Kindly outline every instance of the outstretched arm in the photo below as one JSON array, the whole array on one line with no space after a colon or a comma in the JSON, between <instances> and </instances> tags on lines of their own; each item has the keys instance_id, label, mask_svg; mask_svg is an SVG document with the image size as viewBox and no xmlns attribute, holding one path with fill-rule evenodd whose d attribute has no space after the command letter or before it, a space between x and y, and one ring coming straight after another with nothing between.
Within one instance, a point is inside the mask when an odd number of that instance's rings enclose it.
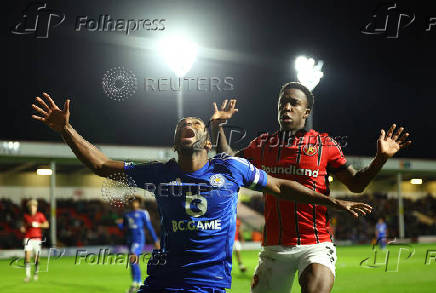
<instances>
[{"instance_id":1,"label":"outstretched arm","mask_svg":"<svg viewBox=\"0 0 436 293\"><path fill-rule=\"evenodd\" d=\"M32 115L33 118L42 122L52 129L60 134L65 142L68 144L78 159L96 174L100 176L105 177L117 172L124 170L124 162L112 160L106 157L103 153L77 133L77 131L73 128L69 122L70 112L70 99L65 100L64 109L62 110L55 104L53 100L47 93L43 93L44 101L41 97L36 97L36 100L39 104L39 106L32 104L33 109L37 111L40 115Z\"/></svg>"},{"instance_id":2,"label":"outstretched arm","mask_svg":"<svg viewBox=\"0 0 436 293\"><path fill-rule=\"evenodd\" d=\"M399 150L411 144L411 141L406 141L409 135L409 133L402 134L405 128L401 127L394 133L396 126L394 123L386 134L382 128L377 144L377 152L375 157L372 161L369 166L357 171L351 166L350 166L335 173L336 177L349 188L350 191L355 192L363 192L370 182L378 173L389 158L393 157Z\"/></svg>"},{"instance_id":3,"label":"outstretched arm","mask_svg":"<svg viewBox=\"0 0 436 293\"><path fill-rule=\"evenodd\" d=\"M286 180L273 177L268 175L267 178L267 185L265 186L263 191L272 194L281 199L292 200L302 203L315 204L332 207L338 210L344 210L351 214L357 218L359 214L364 215L372 211L372 207L369 204L341 200L333 198L312 190L295 181Z\"/></svg>"},{"instance_id":4,"label":"outstretched arm","mask_svg":"<svg viewBox=\"0 0 436 293\"><path fill-rule=\"evenodd\" d=\"M229 103L227 99L223 101L223 102L219 110L215 102L213 103L214 107L214 113L210 119L212 143L216 145L216 152L219 153L224 152L228 154L233 156L242 157L242 151L234 151L230 146L225 135L222 125L226 123L227 120L231 118L234 113L238 112L238 109L235 108L236 104L236 99L231 99Z\"/></svg>"}]
</instances>

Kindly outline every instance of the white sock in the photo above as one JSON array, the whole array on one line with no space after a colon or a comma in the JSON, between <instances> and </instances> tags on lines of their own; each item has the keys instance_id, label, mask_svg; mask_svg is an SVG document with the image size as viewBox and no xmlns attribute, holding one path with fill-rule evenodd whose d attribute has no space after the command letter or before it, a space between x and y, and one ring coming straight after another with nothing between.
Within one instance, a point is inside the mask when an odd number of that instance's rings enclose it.
<instances>
[{"instance_id":1,"label":"white sock","mask_svg":"<svg viewBox=\"0 0 436 293\"><path fill-rule=\"evenodd\" d=\"M30 278L31 269L30 264L31 263L26 263L25 266L26 277L29 278Z\"/></svg>"}]
</instances>

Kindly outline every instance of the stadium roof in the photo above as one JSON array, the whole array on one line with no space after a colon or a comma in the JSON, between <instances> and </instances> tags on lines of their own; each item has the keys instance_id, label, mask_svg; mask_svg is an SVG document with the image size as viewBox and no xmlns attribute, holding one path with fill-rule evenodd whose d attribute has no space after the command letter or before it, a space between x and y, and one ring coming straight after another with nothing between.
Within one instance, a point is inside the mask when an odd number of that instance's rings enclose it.
<instances>
[{"instance_id":1,"label":"stadium roof","mask_svg":"<svg viewBox=\"0 0 436 293\"><path fill-rule=\"evenodd\" d=\"M84 167L67 145L63 143L59 143L16 141L0 141L0 170L2 173L7 172L14 172L25 171L32 168L38 164L47 164L53 160L65 168L57 169L58 172L67 171L73 171L76 169L83 169ZM171 147L151 147L108 145L96 145L104 154L112 159L119 160L144 162L157 160L160 161L166 161L177 156ZM382 170L380 175L390 175L400 172L404 174L413 173L413 175L425 175L436 176L436 160L396 158L391 158L385 165ZM357 169L365 167L371 162L372 158L366 157L347 156L348 161Z\"/></svg>"}]
</instances>

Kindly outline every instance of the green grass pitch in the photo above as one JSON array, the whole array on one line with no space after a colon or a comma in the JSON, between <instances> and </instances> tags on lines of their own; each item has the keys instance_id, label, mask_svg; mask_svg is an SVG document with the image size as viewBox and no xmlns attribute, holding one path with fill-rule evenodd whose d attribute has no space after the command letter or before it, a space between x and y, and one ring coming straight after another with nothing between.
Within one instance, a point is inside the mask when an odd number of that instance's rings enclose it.
<instances>
[{"instance_id":1,"label":"green grass pitch","mask_svg":"<svg viewBox=\"0 0 436 293\"><path fill-rule=\"evenodd\" d=\"M390 258L387 266L383 264L383 256L376 260L381 263L371 268L374 262L374 252L369 245L340 247L337 248L338 261L336 265L337 271L333 292L397 292L436 292L436 244L420 245L414 244L415 253L407 259L408 251L403 249L398 263L398 254L400 246L391 248ZM32 281L27 284L23 282L24 276L24 269L10 266L10 260L0 260L0 292L17 293L29 292L38 293L53 293L63 292L67 293L108 292L125 292L130 283L130 272L122 265L108 265L74 264L74 257L66 257L50 262L49 272L40 272L38 281ZM233 284L230 292L249 292L251 278L257 263L258 251L242 251L243 260L248 269L246 273L240 273L235 265L233 271ZM300 292L300 288L295 277L292 292ZM47 259L42 259L41 264L41 270L44 270ZM364 268L359 264L366 258L369 258ZM143 273L145 270L145 263L141 265ZM427 251L431 251L427 256L427 264L425 263ZM381 257L384 252L378 252Z\"/></svg>"}]
</instances>

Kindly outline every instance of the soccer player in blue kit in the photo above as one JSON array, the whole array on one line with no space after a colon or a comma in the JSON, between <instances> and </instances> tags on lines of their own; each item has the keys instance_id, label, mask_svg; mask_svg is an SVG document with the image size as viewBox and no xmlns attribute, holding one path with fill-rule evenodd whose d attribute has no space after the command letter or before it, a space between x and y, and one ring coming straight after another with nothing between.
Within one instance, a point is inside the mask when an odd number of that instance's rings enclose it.
<instances>
[{"instance_id":1,"label":"soccer player in blue kit","mask_svg":"<svg viewBox=\"0 0 436 293\"><path fill-rule=\"evenodd\" d=\"M163 261L155 262L153 257L149 260L147 270L148 276L138 292L144 293L183 292L201 293L206 292L224 293L226 288L231 288L232 249L236 226L237 193L240 187L248 187L261 191L265 191L283 199L295 200L300 202L320 204L349 212L356 217L371 212L372 207L366 204L344 201L329 197L305 187L299 183L269 176L263 171L256 168L245 159L228 156L222 152L209 160L208 153L212 146L207 128L201 119L193 117L183 118L177 125L174 138L174 147L178 155L178 160L173 159L165 163L154 163L138 164L112 160L78 134L69 123L70 111L70 100L66 100L63 111L58 107L47 93L43 93L45 100L35 97L40 106L32 105L39 115L31 115L34 119L39 120L61 135L64 140L80 160L96 174L103 177L120 172L132 177L138 186L155 193L161 219L161 247L160 254L165 256Z\"/></svg>"},{"instance_id":2,"label":"soccer player in blue kit","mask_svg":"<svg viewBox=\"0 0 436 293\"><path fill-rule=\"evenodd\" d=\"M385 249L386 248L387 240L387 225L383 217L380 217L376 225L376 243L378 243L381 249Z\"/></svg>"},{"instance_id":3,"label":"soccer player in blue kit","mask_svg":"<svg viewBox=\"0 0 436 293\"><path fill-rule=\"evenodd\" d=\"M131 201L131 211L127 212L119 222L118 220L118 227L125 231L126 241L129 251L129 256L131 271L133 281L127 293L135 292L139 287L142 281L139 263L139 256L142 254L146 240L144 230L144 228L147 228L153 240L154 245L157 250L161 247L152 225L149 214L146 210L140 209L140 198L136 198Z\"/></svg>"}]
</instances>

